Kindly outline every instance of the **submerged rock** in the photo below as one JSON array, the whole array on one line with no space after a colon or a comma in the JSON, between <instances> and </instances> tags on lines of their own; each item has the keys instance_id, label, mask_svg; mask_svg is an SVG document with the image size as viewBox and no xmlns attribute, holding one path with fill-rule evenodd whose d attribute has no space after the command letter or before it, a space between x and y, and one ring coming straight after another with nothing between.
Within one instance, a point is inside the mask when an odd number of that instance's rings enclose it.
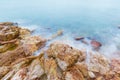
<instances>
[{"instance_id":1,"label":"submerged rock","mask_svg":"<svg viewBox=\"0 0 120 80\"><path fill-rule=\"evenodd\" d=\"M78 40L76 41L84 39L84 37L76 37L75 40Z\"/></svg>"},{"instance_id":2,"label":"submerged rock","mask_svg":"<svg viewBox=\"0 0 120 80\"><path fill-rule=\"evenodd\" d=\"M63 30L58 30L57 33L53 34L48 40L51 40L59 36L63 35Z\"/></svg>"},{"instance_id":3,"label":"submerged rock","mask_svg":"<svg viewBox=\"0 0 120 80\"><path fill-rule=\"evenodd\" d=\"M99 50L99 49L102 45L100 42L89 37L76 37L75 39L76 41L80 41L85 44L88 45L89 45L95 50Z\"/></svg>"},{"instance_id":4,"label":"submerged rock","mask_svg":"<svg viewBox=\"0 0 120 80\"><path fill-rule=\"evenodd\" d=\"M101 43L95 40L92 40L91 42L91 46L96 50L97 50L103 45Z\"/></svg>"}]
</instances>

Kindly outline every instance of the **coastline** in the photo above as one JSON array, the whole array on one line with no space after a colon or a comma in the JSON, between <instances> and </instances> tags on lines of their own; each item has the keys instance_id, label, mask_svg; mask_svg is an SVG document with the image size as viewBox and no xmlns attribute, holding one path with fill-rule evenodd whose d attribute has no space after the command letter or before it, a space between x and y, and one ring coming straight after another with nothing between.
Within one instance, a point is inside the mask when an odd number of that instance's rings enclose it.
<instances>
[{"instance_id":1,"label":"coastline","mask_svg":"<svg viewBox=\"0 0 120 80\"><path fill-rule=\"evenodd\" d=\"M4 47L4 45L9 44L10 46L7 45L8 48L4 50L3 51L4 48L1 49L0 58L0 79L3 80L50 80L104 80L119 80L120 78L120 59L115 58L111 59L108 58L103 55L98 51L94 51L90 49L79 49L65 43L66 42L63 43L62 41L56 42L55 40L51 41L51 40L63 34L63 31L59 31L48 40L49 39L45 39L39 36L33 36L31 35L31 31L27 29L20 28L18 24L15 24L11 22L0 23L1 31L4 31L0 33L1 38L0 39L3 44L0 45ZM40 54L36 56L36 55L33 54L38 50L40 50ZM42 49L46 46L47 44L48 48ZM8 35L12 31L13 34ZM48 44L50 40L51 42L49 46ZM6 33L7 33L8 37L6 37ZM12 46L11 48L11 44L15 44ZM16 28L15 30L13 29Z\"/></svg>"}]
</instances>

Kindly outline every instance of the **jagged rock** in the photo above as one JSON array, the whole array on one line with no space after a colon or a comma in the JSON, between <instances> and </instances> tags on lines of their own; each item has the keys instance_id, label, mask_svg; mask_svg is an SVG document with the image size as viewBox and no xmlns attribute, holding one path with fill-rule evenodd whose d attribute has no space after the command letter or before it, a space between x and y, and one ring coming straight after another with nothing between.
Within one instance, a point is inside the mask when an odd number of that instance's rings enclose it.
<instances>
[{"instance_id":1,"label":"jagged rock","mask_svg":"<svg viewBox=\"0 0 120 80\"><path fill-rule=\"evenodd\" d=\"M82 74L84 77L85 78L89 77L88 76L88 67L86 63L82 62L77 62L75 65Z\"/></svg>"},{"instance_id":2,"label":"jagged rock","mask_svg":"<svg viewBox=\"0 0 120 80\"><path fill-rule=\"evenodd\" d=\"M27 29L23 28L20 28L19 31L19 38L23 39L24 38L31 35L31 31Z\"/></svg>"},{"instance_id":3,"label":"jagged rock","mask_svg":"<svg viewBox=\"0 0 120 80\"><path fill-rule=\"evenodd\" d=\"M11 79L12 80L36 80L34 79L39 78L44 74L44 70L43 69L40 61L39 58L35 58L37 59L34 59L30 62L32 63L27 64L29 65L25 67L20 69L20 70L17 71ZM26 65L25 63L24 65Z\"/></svg>"},{"instance_id":4,"label":"jagged rock","mask_svg":"<svg viewBox=\"0 0 120 80\"><path fill-rule=\"evenodd\" d=\"M108 71L109 73L110 68L109 61L103 56L97 53L93 54L90 56L90 62L88 64L88 70L94 73L99 73L99 75L106 75L107 73Z\"/></svg>"},{"instance_id":5,"label":"jagged rock","mask_svg":"<svg viewBox=\"0 0 120 80\"><path fill-rule=\"evenodd\" d=\"M2 66L0 69L1 69L0 74L1 74L0 79L3 80L118 80L120 79L119 75L119 60L113 59L111 63L103 56L101 54L95 53L91 53L90 56L90 61L89 63L85 61L87 59L83 59L87 57L84 56L85 52L74 48L71 48L69 45L61 43L54 43L50 45L50 46L46 52L47 52L48 57L45 57L46 53L42 53L38 56L32 56L18 59L13 62L7 66ZM22 44L28 44L25 40L25 43L23 40ZM79 60L80 57L79 56L84 57L81 59ZM63 65L67 63L69 65ZM30 39L32 40L30 42L35 40ZM5 61L4 63L6 64ZM75 57L76 56L78 57ZM5 70L2 70L3 69Z\"/></svg>"},{"instance_id":6,"label":"jagged rock","mask_svg":"<svg viewBox=\"0 0 120 80\"><path fill-rule=\"evenodd\" d=\"M45 46L46 41L47 40L39 36L32 36L30 37L25 37L25 38L21 40L22 45L24 48L24 50L26 54L30 54L41 48Z\"/></svg>"},{"instance_id":7,"label":"jagged rock","mask_svg":"<svg viewBox=\"0 0 120 80\"><path fill-rule=\"evenodd\" d=\"M1 21L0 26L18 26L18 23L8 22L2 22Z\"/></svg>"},{"instance_id":8,"label":"jagged rock","mask_svg":"<svg viewBox=\"0 0 120 80\"><path fill-rule=\"evenodd\" d=\"M70 45L68 45L61 43L56 43L58 42L51 44L49 49L47 51L48 56L51 57L55 57L59 66L62 70L66 70L67 68L68 67L72 65L78 60L78 59L80 55L83 60L85 58L83 53L79 50L69 46Z\"/></svg>"},{"instance_id":9,"label":"jagged rock","mask_svg":"<svg viewBox=\"0 0 120 80\"><path fill-rule=\"evenodd\" d=\"M30 36L30 31L28 29L24 29L14 26L14 24L9 22L4 22L6 23L0 23L0 31L1 29L0 34L0 66L5 66L5 65L7 66L11 64L11 63L17 59L33 55L33 53L37 50L41 48L45 45L46 42L47 41L39 36Z\"/></svg>"},{"instance_id":10,"label":"jagged rock","mask_svg":"<svg viewBox=\"0 0 120 80\"><path fill-rule=\"evenodd\" d=\"M60 72L61 72L58 68L57 64L55 60L51 58L52 59L46 59L45 62L45 67L44 65L45 69L45 72L47 76L47 80L61 80L62 76Z\"/></svg>"},{"instance_id":11,"label":"jagged rock","mask_svg":"<svg viewBox=\"0 0 120 80\"><path fill-rule=\"evenodd\" d=\"M30 30L17 27L16 24L10 22L6 22L4 23L0 23L0 31L1 29L0 36L0 80L120 80L120 60L118 59L112 59L110 63L109 60L99 53L92 54L94 53L91 52L89 56L86 55L86 51L82 51L78 49L76 49L66 44L60 43L61 42L56 42L52 43L45 53L41 53L41 54L37 56L33 56L33 53L37 50L45 46L46 40L38 36L31 36L31 32ZM92 47L97 48L98 46L102 46L100 44L93 40L90 40L92 41L86 44L90 44ZM62 31L58 31L58 33L51 38L54 38L62 34ZM84 42L83 38L76 38L76 40L83 40ZM12 36L11 34L12 32Z\"/></svg>"},{"instance_id":12,"label":"jagged rock","mask_svg":"<svg viewBox=\"0 0 120 80\"><path fill-rule=\"evenodd\" d=\"M112 59L111 63L111 67L113 71L119 74L120 74L120 59Z\"/></svg>"},{"instance_id":13,"label":"jagged rock","mask_svg":"<svg viewBox=\"0 0 120 80\"><path fill-rule=\"evenodd\" d=\"M10 80L8 79L13 80L40 80L38 79L42 80L40 78L44 76L42 75L46 75L47 77L46 76L44 80L61 80L62 76L59 69L58 68L57 64L55 60L51 58L52 59L46 59L43 57L43 53L42 53L38 56L33 56L25 58L20 59L11 64L11 70L10 70L4 75L2 76L5 76L0 79L3 80ZM0 75L2 73L1 71Z\"/></svg>"},{"instance_id":14,"label":"jagged rock","mask_svg":"<svg viewBox=\"0 0 120 80\"><path fill-rule=\"evenodd\" d=\"M74 66L70 68L66 71L64 77L65 75L65 80L85 80L84 76L82 75L81 71L79 71L78 67Z\"/></svg>"},{"instance_id":15,"label":"jagged rock","mask_svg":"<svg viewBox=\"0 0 120 80\"><path fill-rule=\"evenodd\" d=\"M34 56L29 57L20 59L15 62L11 64L11 68L13 68L2 78L0 79L2 80L10 80L8 79L13 80L33 80L40 77L44 72L44 71L41 64L40 60L43 56L42 53L41 55L36 57Z\"/></svg>"},{"instance_id":16,"label":"jagged rock","mask_svg":"<svg viewBox=\"0 0 120 80\"><path fill-rule=\"evenodd\" d=\"M110 68L111 68L109 72L106 74L105 79L108 80L120 80L120 59L112 59L110 64Z\"/></svg>"},{"instance_id":17,"label":"jagged rock","mask_svg":"<svg viewBox=\"0 0 120 80\"><path fill-rule=\"evenodd\" d=\"M8 66L3 66L1 67L0 68L0 79L12 69Z\"/></svg>"},{"instance_id":18,"label":"jagged rock","mask_svg":"<svg viewBox=\"0 0 120 80\"><path fill-rule=\"evenodd\" d=\"M10 43L2 45L0 47L0 53L3 53L16 47L18 45L15 43Z\"/></svg>"},{"instance_id":19,"label":"jagged rock","mask_svg":"<svg viewBox=\"0 0 120 80\"><path fill-rule=\"evenodd\" d=\"M0 41L7 41L17 38L19 35L19 28L15 26L0 26Z\"/></svg>"},{"instance_id":20,"label":"jagged rock","mask_svg":"<svg viewBox=\"0 0 120 80\"><path fill-rule=\"evenodd\" d=\"M33 55L33 51L34 52L45 45L46 40L41 38L38 36L33 36L35 37L30 37L26 38L20 42L19 43L16 48L10 51L4 52L6 53L1 53L0 56L0 66L7 65L11 64L14 60L25 57Z\"/></svg>"}]
</instances>

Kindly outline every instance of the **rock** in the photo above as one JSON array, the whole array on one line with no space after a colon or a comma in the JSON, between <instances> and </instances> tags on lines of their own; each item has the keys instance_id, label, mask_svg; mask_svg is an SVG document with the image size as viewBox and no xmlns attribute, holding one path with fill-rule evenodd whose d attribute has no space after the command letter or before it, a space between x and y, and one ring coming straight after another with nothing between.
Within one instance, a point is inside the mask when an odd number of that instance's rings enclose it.
<instances>
[{"instance_id":1,"label":"rock","mask_svg":"<svg viewBox=\"0 0 120 80\"><path fill-rule=\"evenodd\" d=\"M91 55L90 56L90 62L88 64L88 70L93 72L98 73L101 75L103 75L107 74L107 73L110 69L109 61L108 61L106 57L103 56L98 53L96 53Z\"/></svg>"},{"instance_id":2,"label":"rock","mask_svg":"<svg viewBox=\"0 0 120 80\"><path fill-rule=\"evenodd\" d=\"M14 52L8 53L12 55L6 55L6 59L1 60L0 63L2 62L3 66L0 67L0 79L3 80L10 80L8 79L15 80L104 80L118 80L120 79L119 74L120 76L119 69L119 60L115 59L112 60L111 63L109 62L107 58L98 53L93 53L91 52L89 60L90 60L90 62L86 62L85 55L84 56L85 52L83 51L81 51L70 46L69 45L58 42L54 42L56 43L52 43L45 53L40 53L40 55L36 56L32 56L20 57L23 53L21 52L24 52L24 48L20 49L20 48L15 52L19 52L17 53L16 54L18 59L14 59L13 57L13 53ZM32 38L29 40L30 38L23 38L25 39L29 39L26 41L22 40L24 41L20 44L29 44L32 40L34 43L38 41L32 39L38 39L36 36L36 38ZM9 58L9 61L7 57L11 57L13 58ZM29 48L28 52L31 51ZM31 46L33 50L35 49ZM25 50L26 52L24 53L27 53L27 50ZM28 54L23 54L26 55L30 55ZM2 58L0 55L0 59ZM81 58L80 60L78 59ZM9 62L9 66L8 64ZM10 62L11 61L13 62Z\"/></svg>"},{"instance_id":3,"label":"rock","mask_svg":"<svg viewBox=\"0 0 120 80\"><path fill-rule=\"evenodd\" d=\"M95 79L97 80L104 80L104 77L102 76L100 76Z\"/></svg>"},{"instance_id":4,"label":"rock","mask_svg":"<svg viewBox=\"0 0 120 80\"><path fill-rule=\"evenodd\" d=\"M46 51L44 51L37 56L33 55L34 52L41 48L45 46L46 41L47 40L39 36L31 36L31 31L30 31L27 29L25 29L17 27L12 23L7 22L5 23L0 23L1 34L0 36L4 38L0 40L0 80L120 80L120 60L118 59L112 59L111 62L104 56L99 53L95 52L97 53L91 52L88 58L86 52L87 51L80 50L72 47L66 44L59 42L55 42L50 45ZM103 45L101 43L95 40L88 37L86 38L79 37L75 39L78 40L88 45L90 45L95 49L99 48ZM62 34L62 31L58 31L53 38L54 38ZM7 35L11 32L15 34L11 36L13 37L8 38L6 37L6 33ZM18 30L19 33L16 37L16 32Z\"/></svg>"},{"instance_id":5,"label":"rock","mask_svg":"<svg viewBox=\"0 0 120 80\"><path fill-rule=\"evenodd\" d=\"M65 72L65 79L63 80L86 80L82 74L80 70L79 72L79 69L75 66L74 66L70 68Z\"/></svg>"},{"instance_id":6,"label":"rock","mask_svg":"<svg viewBox=\"0 0 120 80\"><path fill-rule=\"evenodd\" d=\"M15 60L20 59L18 58L22 58L33 55L33 53L44 46L45 46L46 40L39 36L30 36L30 31L27 29L23 29L12 25L15 25L12 23L5 22L7 23L1 23L0 26L0 31L1 29L0 34L0 66L9 65Z\"/></svg>"},{"instance_id":7,"label":"rock","mask_svg":"<svg viewBox=\"0 0 120 80\"><path fill-rule=\"evenodd\" d=\"M75 40L79 40L83 43L87 45L89 45L95 50L99 50L99 48L103 45L101 43L96 40L93 39L89 37L84 38L86 37L76 37Z\"/></svg>"},{"instance_id":8,"label":"rock","mask_svg":"<svg viewBox=\"0 0 120 80\"><path fill-rule=\"evenodd\" d=\"M10 51L12 49L16 48L18 45L16 44L17 42L13 43L11 43L5 44L0 46L0 53L5 53L3 52Z\"/></svg>"},{"instance_id":9,"label":"rock","mask_svg":"<svg viewBox=\"0 0 120 80\"><path fill-rule=\"evenodd\" d=\"M46 40L39 37L40 36L35 36L33 37L28 37L23 40L22 40L18 43L16 48L10 51L4 52L6 53L1 53L0 56L0 66L7 65L11 64L14 60L21 58L22 58L33 55L33 53L37 50L41 48L45 45Z\"/></svg>"},{"instance_id":10,"label":"rock","mask_svg":"<svg viewBox=\"0 0 120 80\"><path fill-rule=\"evenodd\" d=\"M19 30L19 38L23 39L24 38L27 36L30 36L31 35L31 31L27 29L21 28Z\"/></svg>"},{"instance_id":11,"label":"rock","mask_svg":"<svg viewBox=\"0 0 120 80\"><path fill-rule=\"evenodd\" d=\"M4 66L0 67L0 79L11 70L11 68L7 66Z\"/></svg>"},{"instance_id":12,"label":"rock","mask_svg":"<svg viewBox=\"0 0 120 80\"><path fill-rule=\"evenodd\" d=\"M96 77L96 76L93 72L89 71L88 73L90 77L91 79L92 77L92 79Z\"/></svg>"},{"instance_id":13,"label":"rock","mask_svg":"<svg viewBox=\"0 0 120 80\"><path fill-rule=\"evenodd\" d=\"M30 37L25 37L25 38L21 40L21 44L22 44L25 50L26 51L28 51L25 53L32 53L39 49L44 47L46 43L46 39L43 38L39 36L28 36Z\"/></svg>"},{"instance_id":14,"label":"rock","mask_svg":"<svg viewBox=\"0 0 120 80\"><path fill-rule=\"evenodd\" d=\"M19 35L19 28L15 26L0 26L0 41L7 41L17 38Z\"/></svg>"},{"instance_id":15,"label":"rock","mask_svg":"<svg viewBox=\"0 0 120 80\"><path fill-rule=\"evenodd\" d=\"M85 37L76 37L75 39L76 41L81 40L85 39L83 38Z\"/></svg>"},{"instance_id":16,"label":"rock","mask_svg":"<svg viewBox=\"0 0 120 80\"><path fill-rule=\"evenodd\" d=\"M12 39L14 40L6 41L0 41L1 46L2 45L12 43L16 43L17 41L17 39Z\"/></svg>"},{"instance_id":17,"label":"rock","mask_svg":"<svg viewBox=\"0 0 120 80\"><path fill-rule=\"evenodd\" d=\"M61 80L62 74L61 76L59 69L58 71L58 67L57 64L55 60L51 58L52 59L46 59L43 57L43 53L42 53L38 56L33 56L25 58L20 59L15 62L11 64L11 69L8 73L7 72L5 76L0 79L3 80L9 80L7 79L16 80L34 80L39 79L37 80L42 79L40 78L44 75L48 76L44 78L46 79L44 80Z\"/></svg>"},{"instance_id":18,"label":"rock","mask_svg":"<svg viewBox=\"0 0 120 80\"><path fill-rule=\"evenodd\" d=\"M63 30L58 30L57 33L56 33L51 36L52 37L47 40L51 40L57 37L62 35L63 34Z\"/></svg>"},{"instance_id":19,"label":"rock","mask_svg":"<svg viewBox=\"0 0 120 80\"><path fill-rule=\"evenodd\" d=\"M33 56L25 58L22 58L18 60L12 64L11 63L11 68L12 68L5 76L0 79L2 80L9 80L7 79L16 80L33 80L40 77L40 76L44 74L44 71L41 64L42 64L41 61L41 60L43 56L43 54L42 54L38 56L37 57Z\"/></svg>"},{"instance_id":20,"label":"rock","mask_svg":"<svg viewBox=\"0 0 120 80\"><path fill-rule=\"evenodd\" d=\"M45 63L43 64L45 64L44 69L45 67L45 72L47 76L47 80L61 80L62 76L61 72L62 73L59 69L58 71L58 66L55 60L51 58L49 59L45 59Z\"/></svg>"},{"instance_id":21,"label":"rock","mask_svg":"<svg viewBox=\"0 0 120 80\"><path fill-rule=\"evenodd\" d=\"M92 40L91 42L91 46L95 49L97 50L98 49L103 45L99 42L95 40Z\"/></svg>"},{"instance_id":22,"label":"rock","mask_svg":"<svg viewBox=\"0 0 120 80\"><path fill-rule=\"evenodd\" d=\"M111 64L110 64L113 71L119 74L120 74L120 59L112 59L111 62Z\"/></svg>"},{"instance_id":23,"label":"rock","mask_svg":"<svg viewBox=\"0 0 120 80\"><path fill-rule=\"evenodd\" d=\"M0 26L18 26L18 23L8 22L2 22L1 21Z\"/></svg>"},{"instance_id":24,"label":"rock","mask_svg":"<svg viewBox=\"0 0 120 80\"><path fill-rule=\"evenodd\" d=\"M82 62L78 62L76 63L75 64L75 65L82 74L84 77L85 78L89 77L88 76L88 67L86 63Z\"/></svg>"},{"instance_id":25,"label":"rock","mask_svg":"<svg viewBox=\"0 0 120 80\"><path fill-rule=\"evenodd\" d=\"M67 67L68 67L74 64L78 59L79 58L83 58L81 60L85 58L84 54L79 50L72 47L66 44L56 42L56 43L51 44L49 49L47 50L47 54L49 57L53 57L56 58L57 62L59 66L63 71L67 69ZM80 56L82 57L79 57Z\"/></svg>"}]
</instances>

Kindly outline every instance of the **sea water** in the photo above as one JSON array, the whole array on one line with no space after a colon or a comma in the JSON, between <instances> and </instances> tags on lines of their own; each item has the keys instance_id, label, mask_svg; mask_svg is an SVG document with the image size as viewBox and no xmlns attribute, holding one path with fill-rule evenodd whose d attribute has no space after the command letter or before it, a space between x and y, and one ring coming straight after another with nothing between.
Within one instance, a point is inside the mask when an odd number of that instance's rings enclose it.
<instances>
[{"instance_id":1,"label":"sea water","mask_svg":"<svg viewBox=\"0 0 120 80\"><path fill-rule=\"evenodd\" d=\"M99 41L103 44L102 50L100 51L105 52L106 52L106 55L109 55L109 53L113 53L118 50L120 49L120 29L118 29L118 25L120 25L120 0L0 0L0 22L8 21L17 22L22 26L30 29L35 30L34 35L38 35L48 38L53 34L57 32L57 30L62 30L64 31L64 35L58 38L58 40L65 42L79 48L80 45L82 45L78 42L74 41L74 38L79 36L90 37L91 37Z\"/></svg>"}]
</instances>

